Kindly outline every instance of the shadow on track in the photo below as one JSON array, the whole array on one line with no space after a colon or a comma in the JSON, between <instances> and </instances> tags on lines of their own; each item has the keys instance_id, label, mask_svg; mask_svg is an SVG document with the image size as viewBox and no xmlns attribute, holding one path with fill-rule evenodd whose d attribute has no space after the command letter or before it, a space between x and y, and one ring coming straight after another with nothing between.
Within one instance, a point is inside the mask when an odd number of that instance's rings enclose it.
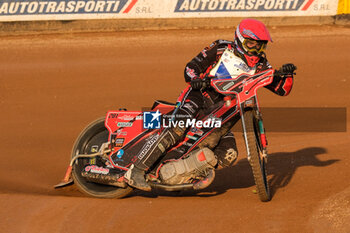
<instances>
[{"instance_id":1,"label":"shadow on track","mask_svg":"<svg viewBox=\"0 0 350 233\"><path fill-rule=\"evenodd\" d=\"M276 153L271 155L271 158L268 165L270 166L269 168L271 176L269 181L271 188L272 196L276 193L279 188L282 188L288 185L297 169L297 168L305 166L323 167L331 165L336 162L341 161L338 159L334 159L322 161L316 157L317 155L326 154L327 150L323 148L317 147L309 147L311 148L306 148L293 152Z\"/></svg>"},{"instance_id":2,"label":"shadow on track","mask_svg":"<svg viewBox=\"0 0 350 233\"><path fill-rule=\"evenodd\" d=\"M270 154L268 157L268 177L272 196L276 193L278 189L285 187L289 184L298 167L309 166L322 167L331 165L339 160L335 159L323 161L316 157L319 155L328 153L325 148L317 147L310 147L292 152L282 152ZM155 197L159 195L166 196L194 196L205 197L219 195L224 193L230 189L235 189L253 187L255 185L254 180L250 166L246 158L240 160L232 167L226 168L216 171L216 177L213 183L209 187L202 191L197 193L191 192L170 192L156 191L152 193L138 192L134 192L133 196Z\"/></svg>"}]
</instances>

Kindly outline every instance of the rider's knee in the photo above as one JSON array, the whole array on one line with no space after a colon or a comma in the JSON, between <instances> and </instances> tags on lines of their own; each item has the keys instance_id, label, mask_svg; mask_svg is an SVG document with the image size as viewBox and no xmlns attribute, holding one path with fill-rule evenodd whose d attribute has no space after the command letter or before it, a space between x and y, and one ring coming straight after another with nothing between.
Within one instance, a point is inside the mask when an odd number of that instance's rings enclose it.
<instances>
[{"instance_id":1,"label":"rider's knee","mask_svg":"<svg viewBox=\"0 0 350 233\"><path fill-rule=\"evenodd\" d=\"M238 155L238 152L235 139L233 134L230 131L228 134L223 137L213 151L216 156L218 160L218 167L220 168L229 167L233 165L237 159Z\"/></svg>"}]
</instances>

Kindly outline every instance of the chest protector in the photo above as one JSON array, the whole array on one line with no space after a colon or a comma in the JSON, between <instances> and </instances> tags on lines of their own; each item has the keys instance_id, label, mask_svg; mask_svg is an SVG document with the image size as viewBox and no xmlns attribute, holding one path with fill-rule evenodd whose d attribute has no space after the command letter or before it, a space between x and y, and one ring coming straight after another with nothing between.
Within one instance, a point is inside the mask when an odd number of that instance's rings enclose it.
<instances>
[{"instance_id":1,"label":"chest protector","mask_svg":"<svg viewBox=\"0 0 350 233\"><path fill-rule=\"evenodd\" d=\"M228 78L232 77L234 79L238 77L240 75L244 73L252 75L254 74L256 70L256 66L251 68L247 66L243 60L235 55L233 49L231 49L227 48L223 53L219 60L212 70L208 73L211 75L220 78Z\"/></svg>"}]
</instances>

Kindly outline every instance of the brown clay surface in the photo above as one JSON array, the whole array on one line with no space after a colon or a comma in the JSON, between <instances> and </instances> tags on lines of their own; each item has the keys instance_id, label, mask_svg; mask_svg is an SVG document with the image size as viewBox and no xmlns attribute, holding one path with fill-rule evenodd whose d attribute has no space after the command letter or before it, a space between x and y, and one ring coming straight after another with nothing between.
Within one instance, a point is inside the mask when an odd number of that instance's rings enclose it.
<instances>
[{"instance_id":1,"label":"brown clay surface","mask_svg":"<svg viewBox=\"0 0 350 233\"><path fill-rule=\"evenodd\" d=\"M100 199L85 197L73 186L54 191L53 186L63 178L74 140L82 129L90 122L111 110L124 107L134 111L150 105L156 99L174 101L185 85L183 78L183 66L204 47L217 38L232 39L232 30L172 30L165 31L130 32L120 33L56 35L0 38L0 162L0 233L34 233L157 232L350 232L350 160L349 151L350 139L349 126L346 132L318 133L307 132L285 133L272 132L268 134L269 142L269 170L273 195L272 201L263 204L254 193L254 182L247 163L241 133L236 133L241 155L235 167L219 171L213 184L202 195L168 196L138 192L125 199ZM268 47L268 57L272 65L277 67L286 62L294 62L298 67L294 89L289 97L280 97L266 90L260 91L260 102L265 107L350 107L350 41L350 29L345 27L306 27L270 28L274 42Z\"/></svg>"}]
</instances>

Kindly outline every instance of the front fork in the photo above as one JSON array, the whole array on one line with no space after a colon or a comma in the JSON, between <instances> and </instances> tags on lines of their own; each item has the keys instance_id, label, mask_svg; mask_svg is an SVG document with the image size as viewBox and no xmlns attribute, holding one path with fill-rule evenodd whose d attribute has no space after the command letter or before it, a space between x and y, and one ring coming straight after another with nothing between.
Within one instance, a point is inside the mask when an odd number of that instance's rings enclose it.
<instances>
[{"instance_id":1,"label":"front fork","mask_svg":"<svg viewBox=\"0 0 350 233\"><path fill-rule=\"evenodd\" d=\"M265 162L267 162L267 144L268 146L265 130L263 124L262 115L260 111L260 110L256 96L255 96L240 104L240 111L242 126L243 134L247 151L248 160L250 160L250 156L251 154L250 149L248 144L247 133L247 129L246 129L244 113L246 109L253 109L254 117L256 118L257 122L257 128L258 138L255 140L259 140L261 142L257 142L260 154L260 155Z\"/></svg>"}]
</instances>

